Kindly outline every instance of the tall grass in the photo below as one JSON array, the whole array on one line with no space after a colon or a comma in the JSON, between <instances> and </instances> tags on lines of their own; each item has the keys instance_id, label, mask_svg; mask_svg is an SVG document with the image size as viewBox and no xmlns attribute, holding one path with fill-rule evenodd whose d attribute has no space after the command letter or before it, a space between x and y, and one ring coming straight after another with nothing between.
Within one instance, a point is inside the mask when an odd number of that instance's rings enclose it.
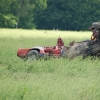
<instances>
[{"instance_id":1,"label":"tall grass","mask_svg":"<svg viewBox=\"0 0 100 100\"><path fill-rule=\"evenodd\" d=\"M91 60L90 57L89 57L85 59L77 58L70 60L71 59L57 58L52 58L49 60L40 60L33 62L26 61L26 62L18 58L16 54L18 49L21 47L28 48L39 45L46 46L52 46L56 45L57 38L60 36L64 41L65 45L68 45L69 42L74 40L77 41L81 41L86 39L90 39L91 33L92 32L82 32L62 31L51 31L47 30L47 31L43 30L39 31L40 30L32 30L12 29L0 29L0 100L99 100L100 98L100 69L100 63L99 59Z\"/></svg>"}]
</instances>

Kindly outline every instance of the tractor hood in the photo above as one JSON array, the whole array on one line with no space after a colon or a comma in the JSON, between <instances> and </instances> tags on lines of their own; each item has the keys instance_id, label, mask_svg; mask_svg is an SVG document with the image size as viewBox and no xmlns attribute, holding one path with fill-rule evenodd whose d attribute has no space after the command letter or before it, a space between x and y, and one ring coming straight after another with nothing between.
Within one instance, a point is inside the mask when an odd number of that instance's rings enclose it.
<instances>
[{"instance_id":1,"label":"tractor hood","mask_svg":"<svg viewBox=\"0 0 100 100\"><path fill-rule=\"evenodd\" d=\"M35 46L37 47L32 47L32 49L44 49L44 47L42 46Z\"/></svg>"}]
</instances>

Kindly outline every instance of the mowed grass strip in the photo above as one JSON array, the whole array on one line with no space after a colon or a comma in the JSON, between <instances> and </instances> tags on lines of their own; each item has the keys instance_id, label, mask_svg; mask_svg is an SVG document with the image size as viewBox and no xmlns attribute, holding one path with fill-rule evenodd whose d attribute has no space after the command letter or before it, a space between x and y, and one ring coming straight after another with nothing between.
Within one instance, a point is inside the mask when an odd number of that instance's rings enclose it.
<instances>
[{"instance_id":1,"label":"mowed grass strip","mask_svg":"<svg viewBox=\"0 0 100 100\"><path fill-rule=\"evenodd\" d=\"M80 41L88 39L90 39L92 33L90 32L80 32L74 31L76 32L68 31L57 31L51 30L53 31L45 30L32 30L12 29L0 29L0 100L99 100L100 98L100 67L100 63L99 59L92 59L89 57L85 59L77 58L71 60L63 58L52 58L49 60L40 60L33 62L26 61L26 62L18 58L16 54L18 49L22 47L27 48L40 45L43 46L52 46L56 45L57 39L60 36L64 41L65 45L68 45L68 43L74 40L76 41Z\"/></svg>"}]
</instances>

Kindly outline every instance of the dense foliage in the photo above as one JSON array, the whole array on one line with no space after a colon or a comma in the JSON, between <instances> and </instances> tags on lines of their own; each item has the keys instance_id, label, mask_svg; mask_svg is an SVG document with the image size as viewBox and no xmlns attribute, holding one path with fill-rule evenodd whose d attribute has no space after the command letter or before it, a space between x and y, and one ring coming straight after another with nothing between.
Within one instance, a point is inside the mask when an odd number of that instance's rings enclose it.
<instances>
[{"instance_id":1,"label":"dense foliage","mask_svg":"<svg viewBox=\"0 0 100 100\"><path fill-rule=\"evenodd\" d=\"M92 25L90 24L95 21L100 21L100 8L99 3L100 5L100 0L77 0L79 1L73 0L36 0L0 0L0 27L13 28L29 28L46 29L52 29L57 28L61 30L88 30L88 27Z\"/></svg>"},{"instance_id":2,"label":"dense foliage","mask_svg":"<svg viewBox=\"0 0 100 100\"><path fill-rule=\"evenodd\" d=\"M36 20L37 26L37 28L51 29L55 28L71 30L87 30L89 26L90 26L92 22L97 21L99 21L100 19L100 9L99 11L100 7L99 5L100 1L99 0L93 1L95 0L77 0L79 1L73 0L58 0L56 1L52 0L48 0L48 5L47 9L46 9L40 13L38 13L36 18L40 20Z\"/></svg>"},{"instance_id":3,"label":"dense foliage","mask_svg":"<svg viewBox=\"0 0 100 100\"><path fill-rule=\"evenodd\" d=\"M34 28L35 26L33 22L34 18L34 13L37 9L37 11L40 10L40 11L44 9L47 5L46 2L48 0L0 0L0 27L11 28L16 28L14 27L19 28L17 27L22 28Z\"/></svg>"}]
</instances>

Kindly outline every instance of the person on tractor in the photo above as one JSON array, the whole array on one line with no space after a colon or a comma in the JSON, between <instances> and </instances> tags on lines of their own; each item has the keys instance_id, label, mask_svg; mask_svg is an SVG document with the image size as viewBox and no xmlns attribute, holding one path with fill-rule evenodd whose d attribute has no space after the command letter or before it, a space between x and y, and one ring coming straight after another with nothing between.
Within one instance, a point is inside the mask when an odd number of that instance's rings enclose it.
<instances>
[{"instance_id":1,"label":"person on tractor","mask_svg":"<svg viewBox=\"0 0 100 100\"><path fill-rule=\"evenodd\" d=\"M94 22L90 28L89 28L93 33L91 37L91 40L93 40L97 42L100 42L100 22Z\"/></svg>"},{"instance_id":2,"label":"person on tractor","mask_svg":"<svg viewBox=\"0 0 100 100\"><path fill-rule=\"evenodd\" d=\"M57 45L55 46L59 49L62 49L64 47L64 43L62 39L59 37L57 41Z\"/></svg>"}]
</instances>

